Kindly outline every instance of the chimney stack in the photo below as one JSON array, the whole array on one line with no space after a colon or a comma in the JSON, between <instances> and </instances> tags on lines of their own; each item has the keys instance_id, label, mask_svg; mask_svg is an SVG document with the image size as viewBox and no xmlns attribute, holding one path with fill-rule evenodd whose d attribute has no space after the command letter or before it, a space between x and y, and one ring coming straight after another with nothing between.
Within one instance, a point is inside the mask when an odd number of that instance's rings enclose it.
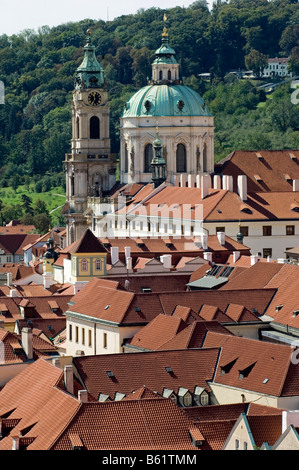
<instances>
[{"instance_id":1,"label":"chimney stack","mask_svg":"<svg viewBox=\"0 0 299 470\"><path fill-rule=\"evenodd\" d=\"M117 246L113 247L111 247L111 264L113 265L118 262L119 258L119 247Z\"/></svg>"},{"instance_id":2,"label":"chimney stack","mask_svg":"<svg viewBox=\"0 0 299 470\"><path fill-rule=\"evenodd\" d=\"M78 400L82 403L87 403L88 401L88 391L86 390L79 390L78 393Z\"/></svg>"},{"instance_id":3,"label":"chimney stack","mask_svg":"<svg viewBox=\"0 0 299 470\"><path fill-rule=\"evenodd\" d=\"M240 257L240 252L238 251L234 251L233 254L233 263L235 263Z\"/></svg>"},{"instance_id":4,"label":"chimney stack","mask_svg":"<svg viewBox=\"0 0 299 470\"><path fill-rule=\"evenodd\" d=\"M211 179L210 175L204 174L206 175L202 175L201 180L201 198L203 199L208 195L210 186L211 186Z\"/></svg>"},{"instance_id":5,"label":"chimney stack","mask_svg":"<svg viewBox=\"0 0 299 470\"><path fill-rule=\"evenodd\" d=\"M209 249L208 248L208 235L203 233L201 234L201 238L202 248L205 250Z\"/></svg>"},{"instance_id":6,"label":"chimney stack","mask_svg":"<svg viewBox=\"0 0 299 470\"><path fill-rule=\"evenodd\" d=\"M213 180L214 189L221 189L221 176L219 175L214 175Z\"/></svg>"},{"instance_id":7,"label":"chimney stack","mask_svg":"<svg viewBox=\"0 0 299 470\"><path fill-rule=\"evenodd\" d=\"M187 175L183 173L181 174L180 175L180 186L182 187L186 187L187 179Z\"/></svg>"},{"instance_id":8,"label":"chimney stack","mask_svg":"<svg viewBox=\"0 0 299 470\"><path fill-rule=\"evenodd\" d=\"M73 371L73 366L71 365L66 365L64 368L64 380L66 391L73 395L74 394L74 390Z\"/></svg>"},{"instance_id":9,"label":"chimney stack","mask_svg":"<svg viewBox=\"0 0 299 470\"><path fill-rule=\"evenodd\" d=\"M223 246L225 245L225 232L217 232L217 238L220 245Z\"/></svg>"},{"instance_id":10,"label":"chimney stack","mask_svg":"<svg viewBox=\"0 0 299 470\"><path fill-rule=\"evenodd\" d=\"M172 256L168 254L169 255L165 254L160 257L161 262L162 262L164 267L168 269L171 269L172 261Z\"/></svg>"},{"instance_id":11,"label":"chimney stack","mask_svg":"<svg viewBox=\"0 0 299 470\"><path fill-rule=\"evenodd\" d=\"M256 264L256 263L258 260L258 256L256 255L252 255L250 256L251 260L251 266L255 264Z\"/></svg>"},{"instance_id":12,"label":"chimney stack","mask_svg":"<svg viewBox=\"0 0 299 470\"><path fill-rule=\"evenodd\" d=\"M212 262L212 252L205 251L203 255L204 255L204 259L210 261L208 262Z\"/></svg>"},{"instance_id":13,"label":"chimney stack","mask_svg":"<svg viewBox=\"0 0 299 470\"><path fill-rule=\"evenodd\" d=\"M11 272L7 272L7 285L10 286L12 285L13 277L12 273Z\"/></svg>"},{"instance_id":14,"label":"chimney stack","mask_svg":"<svg viewBox=\"0 0 299 470\"><path fill-rule=\"evenodd\" d=\"M125 257L126 259L131 256L131 248L129 247L125 247Z\"/></svg>"},{"instance_id":15,"label":"chimney stack","mask_svg":"<svg viewBox=\"0 0 299 470\"><path fill-rule=\"evenodd\" d=\"M193 174L188 174L188 187L194 187L195 185L195 179Z\"/></svg>"},{"instance_id":16,"label":"chimney stack","mask_svg":"<svg viewBox=\"0 0 299 470\"><path fill-rule=\"evenodd\" d=\"M294 181L293 179L293 190L294 192L299 191L299 179L295 179Z\"/></svg>"},{"instance_id":17,"label":"chimney stack","mask_svg":"<svg viewBox=\"0 0 299 470\"><path fill-rule=\"evenodd\" d=\"M238 188L238 193L242 202L248 201L247 200L247 179L246 175L239 175L237 180Z\"/></svg>"},{"instance_id":18,"label":"chimney stack","mask_svg":"<svg viewBox=\"0 0 299 470\"><path fill-rule=\"evenodd\" d=\"M127 257L126 260L126 264L127 270L132 270L132 259L131 257Z\"/></svg>"},{"instance_id":19,"label":"chimney stack","mask_svg":"<svg viewBox=\"0 0 299 470\"><path fill-rule=\"evenodd\" d=\"M21 336L22 346L24 351L26 355L28 360L32 360L33 358L33 353L32 332L31 328L25 327L22 329Z\"/></svg>"}]
</instances>

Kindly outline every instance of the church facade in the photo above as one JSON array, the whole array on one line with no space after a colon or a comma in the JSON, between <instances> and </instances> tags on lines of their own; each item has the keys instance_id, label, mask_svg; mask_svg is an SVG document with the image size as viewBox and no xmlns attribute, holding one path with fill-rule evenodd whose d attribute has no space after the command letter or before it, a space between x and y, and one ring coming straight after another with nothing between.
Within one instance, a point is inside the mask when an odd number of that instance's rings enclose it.
<instances>
[{"instance_id":1,"label":"church facade","mask_svg":"<svg viewBox=\"0 0 299 470\"><path fill-rule=\"evenodd\" d=\"M175 176L185 173L195 175L214 172L214 119L203 99L193 90L189 87L184 85L180 75L179 65L175 57L175 51L169 46L167 27L163 28L161 47L156 50L155 59L152 65L152 77L148 84L135 93L125 105L123 113L120 119L120 179L122 183L145 182L151 182L151 163L153 156L153 143L156 133L155 129L158 124L160 138L163 144L163 156L166 162L166 172L167 180L170 184L174 184Z\"/></svg>"},{"instance_id":2,"label":"church facade","mask_svg":"<svg viewBox=\"0 0 299 470\"><path fill-rule=\"evenodd\" d=\"M166 25L163 30L161 47L155 51L155 59L152 65L152 77L148 84L135 93L125 105L120 121L120 153L119 176L120 184L153 182L155 186L163 182L174 186L178 177L190 175L194 177L214 172L214 119L203 100L194 90L184 85L180 76L179 65L175 57L175 52L169 45ZM110 118L109 97L105 82L104 72L95 55L95 49L88 30L88 38L84 50L83 60L76 72L72 106L72 130L71 153L66 155L64 163L66 176L66 203L62 211L66 218L67 238L66 242L68 246L82 236L87 227L99 236L96 223L102 218L101 205L104 197L116 183L116 160L111 153L109 132Z\"/></svg>"}]
</instances>

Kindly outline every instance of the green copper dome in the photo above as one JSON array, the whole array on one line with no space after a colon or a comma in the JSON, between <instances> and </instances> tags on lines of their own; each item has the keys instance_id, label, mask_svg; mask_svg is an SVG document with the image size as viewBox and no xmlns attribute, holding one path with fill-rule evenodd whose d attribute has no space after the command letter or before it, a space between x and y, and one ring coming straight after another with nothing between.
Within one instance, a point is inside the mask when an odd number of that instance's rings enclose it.
<instances>
[{"instance_id":1,"label":"green copper dome","mask_svg":"<svg viewBox=\"0 0 299 470\"><path fill-rule=\"evenodd\" d=\"M199 94L186 85L177 85L161 84L159 85L149 85L142 88L133 95L125 105L122 116L124 118L128 117L151 116L159 117L164 116L211 116L211 115L204 101Z\"/></svg>"}]
</instances>

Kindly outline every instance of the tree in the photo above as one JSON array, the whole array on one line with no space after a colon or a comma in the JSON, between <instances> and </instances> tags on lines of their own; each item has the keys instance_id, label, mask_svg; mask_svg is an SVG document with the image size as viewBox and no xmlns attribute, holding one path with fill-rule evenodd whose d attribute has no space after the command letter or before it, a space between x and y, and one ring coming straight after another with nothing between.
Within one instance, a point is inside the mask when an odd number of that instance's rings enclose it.
<instances>
[{"instance_id":1,"label":"tree","mask_svg":"<svg viewBox=\"0 0 299 470\"><path fill-rule=\"evenodd\" d=\"M246 67L248 70L252 70L255 76L259 78L261 77L264 69L267 65L267 56L254 49L252 50L251 50L249 54L245 56L245 63Z\"/></svg>"},{"instance_id":2,"label":"tree","mask_svg":"<svg viewBox=\"0 0 299 470\"><path fill-rule=\"evenodd\" d=\"M28 214L32 215L33 214L32 203L32 199L28 196L26 194L22 194L21 197L22 203L22 207L25 213Z\"/></svg>"},{"instance_id":3,"label":"tree","mask_svg":"<svg viewBox=\"0 0 299 470\"><path fill-rule=\"evenodd\" d=\"M298 75L299 73L299 46L296 46L292 49L289 62L288 67L290 71L294 73L294 75Z\"/></svg>"}]
</instances>

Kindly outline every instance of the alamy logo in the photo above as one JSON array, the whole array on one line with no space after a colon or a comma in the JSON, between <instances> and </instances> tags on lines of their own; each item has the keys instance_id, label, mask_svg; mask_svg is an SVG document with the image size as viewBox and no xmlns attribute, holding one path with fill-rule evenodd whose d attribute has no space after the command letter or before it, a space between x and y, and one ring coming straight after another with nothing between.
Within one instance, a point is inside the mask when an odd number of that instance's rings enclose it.
<instances>
[{"instance_id":1,"label":"alamy logo","mask_svg":"<svg viewBox=\"0 0 299 470\"><path fill-rule=\"evenodd\" d=\"M5 87L3 81L0 81L0 104L5 104Z\"/></svg>"}]
</instances>

